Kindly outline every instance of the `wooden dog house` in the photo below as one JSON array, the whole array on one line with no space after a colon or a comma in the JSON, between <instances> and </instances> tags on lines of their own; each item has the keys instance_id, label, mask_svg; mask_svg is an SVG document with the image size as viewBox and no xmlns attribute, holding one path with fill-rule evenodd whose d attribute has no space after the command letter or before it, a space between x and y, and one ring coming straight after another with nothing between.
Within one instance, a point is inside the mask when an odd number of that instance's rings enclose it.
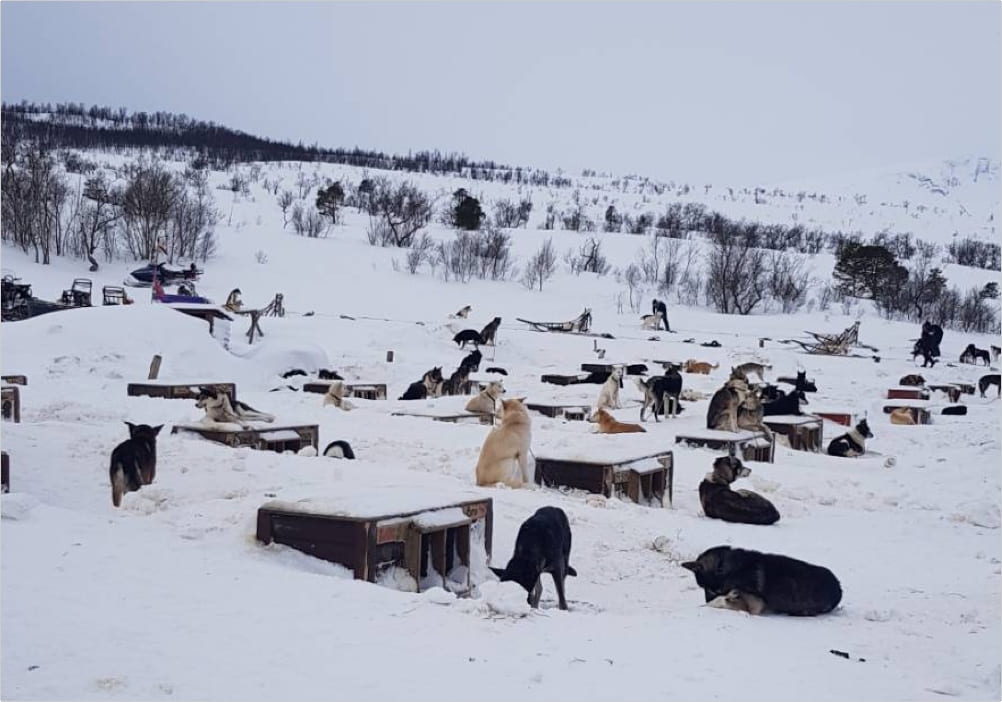
<instances>
[{"instance_id":1,"label":"wooden dog house","mask_svg":"<svg viewBox=\"0 0 1002 702\"><path fill-rule=\"evenodd\" d=\"M3 385L0 391L0 415L4 419L19 423L21 419L20 388L16 385Z\"/></svg>"},{"instance_id":2,"label":"wooden dog house","mask_svg":"<svg viewBox=\"0 0 1002 702\"><path fill-rule=\"evenodd\" d=\"M886 395L887 399L925 400L929 400L929 392L924 388L909 386L893 387L888 389Z\"/></svg>"},{"instance_id":3,"label":"wooden dog house","mask_svg":"<svg viewBox=\"0 0 1002 702\"><path fill-rule=\"evenodd\" d=\"M636 503L649 506L663 507L666 492L668 497L668 505L672 505L673 493L674 463L672 451L660 451L644 454L623 446L611 449L605 448L594 451L577 449L571 451L542 449L535 456L535 482L539 485L575 488L610 498L616 495L621 495Z\"/></svg>"},{"instance_id":4,"label":"wooden dog house","mask_svg":"<svg viewBox=\"0 0 1002 702\"><path fill-rule=\"evenodd\" d=\"M0 453L0 491L6 493L10 491L10 466L9 455L5 450Z\"/></svg>"},{"instance_id":5,"label":"wooden dog house","mask_svg":"<svg viewBox=\"0 0 1002 702\"><path fill-rule=\"evenodd\" d=\"M303 384L302 391L311 393L326 394L332 382L342 382L344 389L344 398L353 397L371 400L387 400L387 385L383 383L370 383L358 381L337 381L323 380L321 381L313 381Z\"/></svg>"},{"instance_id":6,"label":"wooden dog house","mask_svg":"<svg viewBox=\"0 0 1002 702\"><path fill-rule=\"evenodd\" d=\"M260 506L257 516L256 538L265 543L279 543L316 557L352 569L355 579L376 582L382 572L393 566L404 568L413 578L419 591L436 585L464 595L471 590L471 542L480 544L489 561L492 543L492 499L468 496L463 499L443 501L409 499L386 494L387 509L382 510L375 506L380 500L366 500L368 506L350 506L350 499L328 503L310 499L294 502L272 501Z\"/></svg>"},{"instance_id":7,"label":"wooden dog house","mask_svg":"<svg viewBox=\"0 0 1002 702\"><path fill-rule=\"evenodd\" d=\"M255 425L250 428L243 428L238 425L212 424L175 424L172 429L172 434L189 433L196 434L206 439L235 448L242 447L279 452L292 451L297 452L308 445L319 451L319 425L298 425L276 426L264 424Z\"/></svg>"},{"instance_id":8,"label":"wooden dog house","mask_svg":"<svg viewBox=\"0 0 1002 702\"><path fill-rule=\"evenodd\" d=\"M528 410L532 410L551 418L562 418L574 421L582 421L586 419L590 411L590 405L586 403L568 404L527 402L525 405Z\"/></svg>"},{"instance_id":9,"label":"wooden dog house","mask_svg":"<svg viewBox=\"0 0 1002 702\"><path fill-rule=\"evenodd\" d=\"M900 408L904 408L908 409L916 425L926 425L932 423L931 416L931 412L928 404L921 401L897 401L885 404L882 409L885 414L889 414L893 411Z\"/></svg>"},{"instance_id":10,"label":"wooden dog house","mask_svg":"<svg viewBox=\"0 0 1002 702\"><path fill-rule=\"evenodd\" d=\"M229 396L231 403L236 401L236 384L229 382L182 382L175 380L147 380L141 382L129 383L127 387L127 395L132 396L145 396L169 399L181 399L196 400L201 392L201 387L211 387L220 392L224 392Z\"/></svg>"},{"instance_id":11,"label":"wooden dog house","mask_svg":"<svg viewBox=\"0 0 1002 702\"><path fill-rule=\"evenodd\" d=\"M27 386L27 376L23 375L0 375L0 381L7 384L14 385Z\"/></svg>"},{"instance_id":12,"label":"wooden dog house","mask_svg":"<svg viewBox=\"0 0 1002 702\"><path fill-rule=\"evenodd\" d=\"M740 457L743 461L758 461L772 463L774 459L775 449L775 436L770 440L764 432L746 431L732 432L708 429L690 431L676 436L676 443L682 443L696 447L703 447L723 451L728 454Z\"/></svg>"},{"instance_id":13,"label":"wooden dog house","mask_svg":"<svg viewBox=\"0 0 1002 702\"><path fill-rule=\"evenodd\" d=\"M805 451L818 452L822 450L823 440L823 422L822 418L806 415L775 415L763 417L764 424L775 433L786 437L791 449Z\"/></svg>"}]
</instances>

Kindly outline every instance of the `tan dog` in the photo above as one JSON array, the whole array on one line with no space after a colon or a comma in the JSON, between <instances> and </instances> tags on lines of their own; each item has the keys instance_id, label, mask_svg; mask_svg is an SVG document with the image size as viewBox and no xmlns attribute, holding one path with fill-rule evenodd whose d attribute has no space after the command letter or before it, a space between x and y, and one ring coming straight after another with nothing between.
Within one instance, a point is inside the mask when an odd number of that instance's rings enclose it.
<instances>
[{"instance_id":1,"label":"tan dog","mask_svg":"<svg viewBox=\"0 0 1002 702\"><path fill-rule=\"evenodd\" d=\"M497 404L500 399L502 394L505 392L501 382L492 381L487 384L487 387L467 403L465 409L470 412L489 414L495 414L497 411Z\"/></svg>"},{"instance_id":2,"label":"tan dog","mask_svg":"<svg viewBox=\"0 0 1002 702\"><path fill-rule=\"evenodd\" d=\"M645 432L646 431L641 425L620 422L604 409L600 409L592 416L591 421L598 424L598 433L612 434Z\"/></svg>"},{"instance_id":3,"label":"tan dog","mask_svg":"<svg viewBox=\"0 0 1002 702\"><path fill-rule=\"evenodd\" d=\"M890 414L890 420L892 424L899 425L915 425L916 423L913 415L909 408L905 407L900 407L893 410Z\"/></svg>"},{"instance_id":4,"label":"tan dog","mask_svg":"<svg viewBox=\"0 0 1002 702\"><path fill-rule=\"evenodd\" d=\"M323 406L331 404L340 409L347 411L354 409L354 405L347 401L344 397L344 385L342 381L335 381L330 383L328 390L324 397Z\"/></svg>"},{"instance_id":5,"label":"tan dog","mask_svg":"<svg viewBox=\"0 0 1002 702\"><path fill-rule=\"evenodd\" d=\"M719 367L719 363L712 366L709 362L704 362L693 359L690 359L685 362L683 370L688 373L703 374L710 374L711 371Z\"/></svg>"},{"instance_id":6,"label":"tan dog","mask_svg":"<svg viewBox=\"0 0 1002 702\"><path fill-rule=\"evenodd\" d=\"M509 487L518 488L530 482L528 459L531 441L531 423L529 415L524 405L524 398L502 401L503 412L501 425L496 427L487 435L481 450L475 472L477 485L487 486L503 483Z\"/></svg>"}]
</instances>

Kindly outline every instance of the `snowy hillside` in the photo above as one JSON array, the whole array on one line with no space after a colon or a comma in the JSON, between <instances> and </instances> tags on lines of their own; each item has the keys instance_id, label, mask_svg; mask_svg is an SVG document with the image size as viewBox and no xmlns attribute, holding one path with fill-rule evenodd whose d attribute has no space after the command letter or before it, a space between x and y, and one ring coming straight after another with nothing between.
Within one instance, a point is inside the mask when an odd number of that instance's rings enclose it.
<instances>
[{"instance_id":1,"label":"snowy hillside","mask_svg":"<svg viewBox=\"0 0 1002 702\"><path fill-rule=\"evenodd\" d=\"M233 173L209 174L221 219L217 254L206 263L197 291L221 304L234 287L252 309L284 293L287 316L261 319L264 336L247 345L247 317L233 323L228 351L209 335L205 323L149 302L149 290L129 289L136 305L64 311L2 325L2 373L29 376L21 391L22 423L2 423L3 448L11 457L11 492L2 496L2 662L0 696L6 699L770 699L997 699L1002 693L999 399L964 394L967 416L942 416L946 397L933 395L931 426L896 426L882 411L884 393L905 374L921 372L928 382L976 382L988 370L955 362L968 342L985 349L999 338L946 330L941 365L918 369L909 355L917 326L883 320L861 307L822 306L815 292L799 314L723 315L668 299L672 333L643 331L615 275L571 274L564 264L539 292L510 281L445 282L437 272L406 273L401 250L368 245L368 216L350 208L324 239L294 236L264 180L292 189L299 173L357 183L369 173L345 165L265 164L243 194L221 190ZM460 408L466 397L407 402L395 399L433 365L450 374L464 356L451 337L466 326L479 329L497 315L503 319L495 347L484 347L485 365L505 367L507 397L593 403L598 385L543 385L541 373L575 373L599 345L613 362L701 359L720 365L709 376L685 374L685 387L713 394L737 362L770 362L767 380L804 368L819 388L806 410L843 408L869 420L875 436L859 460L776 448L775 463L749 463L753 475L737 484L768 496L783 516L769 527L728 524L703 516L696 488L718 453L675 445L675 435L704 426L709 399L687 402L681 418L646 424L644 436L593 436L594 424L532 416L532 452L573 451L599 455L612 441L675 451L674 506L662 510L573 491L476 487L473 470L489 427L391 415L398 410ZM540 611L529 611L520 587L499 584L476 562L474 596L460 599L439 589L420 594L354 581L346 569L255 538L256 510L271 499L425 500L460 493L493 498L493 565L501 568L511 555L519 525L544 504L565 509L573 532L567 612L559 611L549 577ZM997 240L999 165L957 164L953 179L933 168L839 186L781 186L783 195L717 187L666 185L661 194L640 179L573 178L597 223L610 203L625 212L657 211L688 196L726 215L876 232L885 227L946 243L953 234ZM683 562L720 543L784 554L828 567L839 577L845 596L834 613L815 618L749 615L709 607ZM153 353L162 355L161 379L237 382L239 399L288 423L319 424L321 448L334 439L348 439L359 459L348 461L235 449L170 433L171 426L200 419L193 401L127 397L126 384L145 379ZM551 200L567 208L575 188L532 188L438 176L390 173L446 200L461 186L485 202L529 196L535 206L527 227L510 232L519 266L550 236L560 255L582 242L581 232L537 229ZM112 507L108 477L109 452L127 436L124 421L166 425L159 438L156 481ZM102 285L120 285L137 263L117 260L90 274L79 260L58 256L46 267L5 243L1 261L49 301L83 275ZM334 368L347 378L388 384L388 400L358 400L350 413L323 406L322 396L290 390L282 372ZM860 340L879 349L879 358L808 356L779 340L841 330L860 319ZM534 332L515 319L569 320L587 307L606 339ZM625 233L599 233L611 265L621 269L636 260L647 239ZM999 272L953 266L945 274L964 288L999 280ZM640 393L629 378L617 419L638 421ZM809 260L817 278L828 278L833 257L823 253ZM439 241L453 236L453 230L434 221L427 229ZM86 153L101 164L121 165L125 157ZM847 429L825 421L824 444ZM448 317L466 304L474 308L468 321ZM641 309L648 312L653 290L644 288Z\"/></svg>"}]
</instances>

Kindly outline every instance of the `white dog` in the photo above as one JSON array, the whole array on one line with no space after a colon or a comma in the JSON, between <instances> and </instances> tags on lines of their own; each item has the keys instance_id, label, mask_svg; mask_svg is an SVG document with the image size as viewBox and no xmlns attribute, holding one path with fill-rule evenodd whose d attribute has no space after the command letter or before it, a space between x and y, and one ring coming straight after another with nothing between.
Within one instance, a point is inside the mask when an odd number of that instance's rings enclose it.
<instances>
[{"instance_id":1,"label":"white dog","mask_svg":"<svg viewBox=\"0 0 1002 702\"><path fill-rule=\"evenodd\" d=\"M618 409L622 407L619 396L620 386L623 374L623 369L619 367L614 368L606 382L601 387L595 409L612 408Z\"/></svg>"},{"instance_id":2,"label":"white dog","mask_svg":"<svg viewBox=\"0 0 1002 702\"><path fill-rule=\"evenodd\" d=\"M662 319L662 315L660 311L656 314L648 314L642 316L642 329L648 330L651 329L656 329L660 328L660 323Z\"/></svg>"},{"instance_id":3,"label":"white dog","mask_svg":"<svg viewBox=\"0 0 1002 702\"><path fill-rule=\"evenodd\" d=\"M327 392L324 397L323 405L333 404L337 408L347 411L354 409L354 405L344 398L344 385L342 381L333 381L330 384Z\"/></svg>"},{"instance_id":4,"label":"white dog","mask_svg":"<svg viewBox=\"0 0 1002 702\"><path fill-rule=\"evenodd\" d=\"M488 383L486 388L468 402L465 407L466 411L487 414L496 414L499 400L501 399L501 395L505 392L501 382L496 381L492 381Z\"/></svg>"}]
</instances>

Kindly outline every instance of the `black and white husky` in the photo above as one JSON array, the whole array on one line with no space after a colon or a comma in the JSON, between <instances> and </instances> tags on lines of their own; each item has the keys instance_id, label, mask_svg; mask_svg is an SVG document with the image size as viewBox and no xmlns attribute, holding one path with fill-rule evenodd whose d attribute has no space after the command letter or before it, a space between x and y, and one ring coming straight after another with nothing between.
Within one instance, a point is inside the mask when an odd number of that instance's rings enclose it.
<instances>
[{"instance_id":1,"label":"black and white husky","mask_svg":"<svg viewBox=\"0 0 1002 702\"><path fill-rule=\"evenodd\" d=\"M706 602L717 606L759 614L765 610L797 616L813 616L830 612L841 602L842 591L839 581L829 569L785 556L725 546L719 546L704 551L696 560L680 564L694 573L698 585L703 588Z\"/></svg>"},{"instance_id":2,"label":"black and white husky","mask_svg":"<svg viewBox=\"0 0 1002 702\"><path fill-rule=\"evenodd\" d=\"M732 490L731 485L737 478L750 476L751 470L743 465L739 459L725 456L716 459L713 465L713 471L707 474L699 486L700 503L707 517L719 519L729 522L762 525L768 525L777 522L780 518L779 512L771 502L757 493L745 490Z\"/></svg>"},{"instance_id":3,"label":"black and white husky","mask_svg":"<svg viewBox=\"0 0 1002 702\"><path fill-rule=\"evenodd\" d=\"M833 439L828 446L828 454L832 456L843 457L855 457L865 454L865 439L874 437L865 418L857 424L855 428L844 434Z\"/></svg>"},{"instance_id":4,"label":"black and white husky","mask_svg":"<svg viewBox=\"0 0 1002 702\"><path fill-rule=\"evenodd\" d=\"M328 444L323 453L323 456L332 458L355 459L355 455L349 443L343 440L337 440Z\"/></svg>"},{"instance_id":5,"label":"black and white husky","mask_svg":"<svg viewBox=\"0 0 1002 702\"><path fill-rule=\"evenodd\" d=\"M202 386L195 405L206 412L206 419L219 423L235 423L246 427L248 422L255 421L274 422L274 415L259 411L240 401L231 401L229 394L220 390L213 386Z\"/></svg>"},{"instance_id":6,"label":"black and white husky","mask_svg":"<svg viewBox=\"0 0 1002 702\"><path fill-rule=\"evenodd\" d=\"M424 399L428 397L437 397L441 396L442 392L443 379L441 367L435 367L428 371L423 375L422 380L412 383L405 392L399 399L402 400L411 400Z\"/></svg>"},{"instance_id":7,"label":"black and white husky","mask_svg":"<svg viewBox=\"0 0 1002 702\"><path fill-rule=\"evenodd\" d=\"M120 506L122 497L125 493L139 490L142 486L151 484L155 478L156 464L156 437L163 426L136 425L125 421L129 428L130 438L118 445L111 454L109 474L112 490L113 503L115 507Z\"/></svg>"},{"instance_id":8,"label":"black and white husky","mask_svg":"<svg viewBox=\"0 0 1002 702\"><path fill-rule=\"evenodd\" d=\"M515 581L529 593L527 600L531 607L537 608L542 594L541 574L550 573L557 591L560 610L568 610L564 588L565 577L578 575L568 562L571 546L571 530L565 513L560 508L549 506L541 508L522 524L517 535L513 556L504 569L490 568L503 581Z\"/></svg>"}]
</instances>

